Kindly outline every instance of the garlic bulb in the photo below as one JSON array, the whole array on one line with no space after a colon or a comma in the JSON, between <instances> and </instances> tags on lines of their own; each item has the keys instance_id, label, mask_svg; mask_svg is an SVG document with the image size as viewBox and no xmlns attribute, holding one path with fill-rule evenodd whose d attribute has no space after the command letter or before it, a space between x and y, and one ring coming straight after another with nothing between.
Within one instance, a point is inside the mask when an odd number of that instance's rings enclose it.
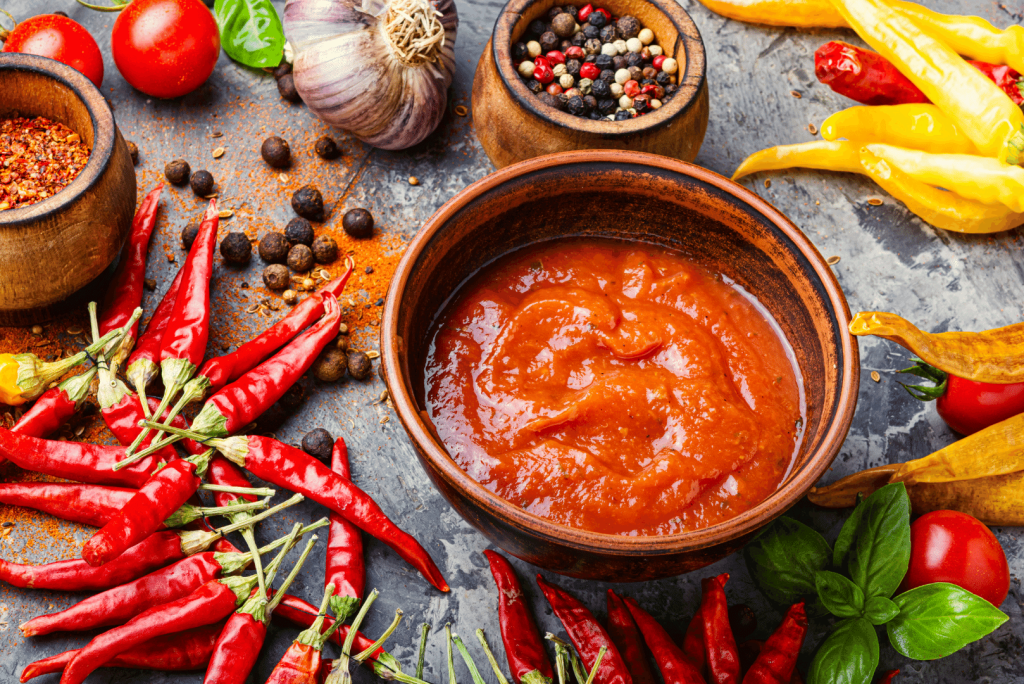
<instances>
[{"instance_id":1,"label":"garlic bulb","mask_svg":"<svg viewBox=\"0 0 1024 684\"><path fill-rule=\"evenodd\" d=\"M348 131L369 144L386 149L405 149L420 142L436 128L443 116L455 66L454 53L458 16L453 0L288 0L284 12L284 32L295 54L293 76L296 89L307 106L325 122Z\"/></svg>"}]
</instances>

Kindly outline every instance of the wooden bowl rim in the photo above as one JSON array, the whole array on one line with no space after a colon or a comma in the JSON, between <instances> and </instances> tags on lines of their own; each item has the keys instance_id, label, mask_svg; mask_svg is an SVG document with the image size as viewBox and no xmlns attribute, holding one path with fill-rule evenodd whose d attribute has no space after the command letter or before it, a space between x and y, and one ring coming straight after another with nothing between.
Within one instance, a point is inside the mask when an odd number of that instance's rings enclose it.
<instances>
[{"instance_id":1,"label":"wooden bowl rim","mask_svg":"<svg viewBox=\"0 0 1024 684\"><path fill-rule=\"evenodd\" d=\"M99 90L88 78L74 68L50 58L23 53L0 53L0 71L22 71L45 75L55 80L71 90L86 109L90 117L93 129L93 143L88 162L72 183L56 194L37 203L16 209L0 211L0 227L31 226L63 211L73 204L101 180L113 157L116 141L116 127L113 114Z\"/></svg>"},{"instance_id":2,"label":"wooden bowl rim","mask_svg":"<svg viewBox=\"0 0 1024 684\"><path fill-rule=\"evenodd\" d=\"M669 102L657 110L635 118L623 121L595 120L574 116L543 104L525 85L519 77L511 57L512 31L527 9L540 0L509 0L495 22L489 46L501 81L515 103L526 112L551 124L609 139L628 138L638 133L651 132L669 125L696 104L706 80L706 52L699 30L688 13L674 0L643 0L665 15L678 29L679 43L686 56L685 70L678 75L679 89ZM693 38L685 29L691 29L698 38Z\"/></svg>"},{"instance_id":3,"label":"wooden bowl rim","mask_svg":"<svg viewBox=\"0 0 1024 684\"><path fill-rule=\"evenodd\" d=\"M430 463L452 487L504 523L551 542L588 552L608 555L671 554L705 548L752 533L793 506L824 473L838 453L852 422L860 381L859 350L853 337L844 333L852 319L846 300L831 268L803 232L766 200L730 179L693 164L652 154L618 150L581 150L546 155L507 166L468 186L443 205L417 232L401 260L389 288L382 320L382 361L392 399L403 426ZM525 511L486 489L461 469L453 460L420 415L399 358L401 342L397 336L401 300L413 268L422 253L456 213L482 195L522 175L552 167L594 162L653 167L678 173L710 185L752 207L780 229L806 259L821 282L838 324L843 361L841 386L833 420L818 450L795 476L758 505L736 517L710 527L674 535L633 537L599 533L565 526Z\"/></svg>"}]
</instances>

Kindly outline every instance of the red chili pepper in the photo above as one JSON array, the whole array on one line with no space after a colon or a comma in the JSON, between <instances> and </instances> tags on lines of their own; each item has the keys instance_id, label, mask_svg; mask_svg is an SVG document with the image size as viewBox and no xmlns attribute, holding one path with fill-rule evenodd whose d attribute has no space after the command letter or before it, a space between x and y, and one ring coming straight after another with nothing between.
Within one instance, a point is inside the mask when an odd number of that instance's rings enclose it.
<instances>
[{"instance_id":1,"label":"red chili pepper","mask_svg":"<svg viewBox=\"0 0 1024 684\"><path fill-rule=\"evenodd\" d=\"M318 611L317 607L294 595L286 594L272 615L299 626L306 627L312 626L317 617ZM358 652L364 651L376 642L357 631L353 644L353 651ZM330 639L338 645L342 646L350 628L346 625L342 625L333 634ZM369 659L375 659L387 653L381 646ZM324 619L324 628L329 629L334 623L333 619L327 615Z\"/></svg>"},{"instance_id":2,"label":"red chili pepper","mask_svg":"<svg viewBox=\"0 0 1024 684\"><path fill-rule=\"evenodd\" d=\"M216 641L224 625L224 621L214 624L155 638L121 653L102 666L111 667L168 671L190 671L203 669L208 663ZM80 650L70 650L63 653L33 662L25 667L20 677L22 683L46 674L62 672L65 668L78 654Z\"/></svg>"},{"instance_id":3,"label":"red chili pepper","mask_svg":"<svg viewBox=\"0 0 1024 684\"><path fill-rule=\"evenodd\" d=\"M737 684L741 681L739 655L729 622L727 602L723 588L730 577L726 572L718 576L702 580L702 599L700 611L702 616L704 628L704 640L710 681L714 684Z\"/></svg>"},{"instance_id":4,"label":"red chili pepper","mask_svg":"<svg viewBox=\"0 0 1024 684\"><path fill-rule=\"evenodd\" d=\"M895 676L899 674L900 670L891 670L886 672L877 680L876 684L891 684L894 680Z\"/></svg>"},{"instance_id":5,"label":"red chili pepper","mask_svg":"<svg viewBox=\"0 0 1024 684\"><path fill-rule=\"evenodd\" d=\"M625 602L630 614L635 621L659 667L665 684L703 684L704 680L701 674L682 650L675 643L664 629L656 620L640 607L634 599L627 597Z\"/></svg>"},{"instance_id":6,"label":"red chili pepper","mask_svg":"<svg viewBox=\"0 0 1024 684\"><path fill-rule=\"evenodd\" d=\"M80 684L95 670L119 654L156 637L215 623L229 616L249 594L256 582L255 578L232 577L208 582L186 596L171 602L156 606L138 615L124 625L112 629L97 636L84 647L65 669L60 684Z\"/></svg>"},{"instance_id":7,"label":"red chili pepper","mask_svg":"<svg viewBox=\"0 0 1024 684\"><path fill-rule=\"evenodd\" d=\"M706 652L704 644L703 618L699 607L694 616L690 622L684 639L683 650L690 661L698 670L703 675L706 670Z\"/></svg>"},{"instance_id":8,"label":"red chili pepper","mask_svg":"<svg viewBox=\"0 0 1024 684\"><path fill-rule=\"evenodd\" d=\"M72 522L101 527L125 505L137 492L133 489L84 484L37 482L25 482L23 483L0 483L0 503L34 509Z\"/></svg>"},{"instance_id":9,"label":"red chili pepper","mask_svg":"<svg viewBox=\"0 0 1024 684\"><path fill-rule=\"evenodd\" d=\"M791 606L779 627L763 645L757 658L742 680L743 684L788 684L796 667L796 662L807 631L808 624L803 602Z\"/></svg>"},{"instance_id":10,"label":"red chili pepper","mask_svg":"<svg viewBox=\"0 0 1024 684\"><path fill-rule=\"evenodd\" d=\"M143 292L149 241L155 225L160 196L163 186L161 182L143 200L136 212L126 246L106 292L102 307L102 316L99 322L99 330L101 335L111 330L123 327L128 321L132 313L141 303ZM111 362L114 371L131 352L137 333L137 322L119 344Z\"/></svg>"},{"instance_id":11,"label":"red chili pepper","mask_svg":"<svg viewBox=\"0 0 1024 684\"><path fill-rule=\"evenodd\" d=\"M566 592L546 582L541 575L537 575L537 581L545 597L563 625L588 672L592 669L602 646L608 648L601 661L596 680L602 684L632 684L632 678L618 650L608 634L588 609Z\"/></svg>"},{"instance_id":12,"label":"red chili pepper","mask_svg":"<svg viewBox=\"0 0 1024 684\"><path fill-rule=\"evenodd\" d=\"M158 362L163 337L173 310L185 270L180 268L178 272L143 332L136 341L135 349L128 358L126 370L126 377L139 396L144 396L146 388L159 372Z\"/></svg>"},{"instance_id":13,"label":"red chili pepper","mask_svg":"<svg viewBox=\"0 0 1024 684\"><path fill-rule=\"evenodd\" d=\"M318 677L323 663L322 652L323 645L330 638L330 634L321 632L322 626L326 618L325 614L331 593L325 593L323 602L316 618L311 626L299 634L272 671L265 684L318 684ZM328 589L333 591L329 584Z\"/></svg>"},{"instance_id":14,"label":"red chili pepper","mask_svg":"<svg viewBox=\"0 0 1024 684\"><path fill-rule=\"evenodd\" d=\"M139 395L132 392L119 380L114 379L107 372L101 372L101 382L98 397L101 408L101 414L106 424L119 443L125 446L131 445L143 430L137 425L141 420L148 419L159 406L159 401L153 398L148 398L149 412L143 412ZM209 450L192 440L183 440L183 445L188 452L194 455ZM167 461L177 459L177 452L169 447L158 452L160 458ZM184 429L188 429L188 422L182 417L176 416L170 424ZM152 439L143 441L144 446L148 446ZM167 420L166 411L161 420Z\"/></svg>"},{"instance_id":15,"label":"red chili pepper","mask_svg":"<svg viewBox=\"0 0 1024 684\"><path fill-rule=\"evenodd\" d=\"M212 456L206 475L208 481L212 484L235 487L252 487L251 483L240 469L221 455L216 453ZM229 506L240 498L248 502L256 502L259 498L252 494L245 494L222 492L213 492L216 506ZM193 440L182 440L190 442Z\"/></svg>"},{"instance_id":16,"label":"red chili pepper","mask_svg":"<svg viewBox=\"0 0 1024 684\"><path fill-rule=\"evenodd\" d=\"M326 557L326 568L324 586L333 584L335 588L329 606L332 613L343 621L357 609L365 589L365 570L361 532L358 528L336 513L330 515L330 524ZM332 471L347 480L351 480L350 468L346 443L341 437L335 442L332 454Z\"/></svg>"},{"instance_id":17,"label":"red chili pepper","mask_svg":"<svg viewBox=\"0 0 1024 684\"><path fill-rule=\"evenodd\" d=\"M649 665L647 655L645 651L643 638L626 604L613 590L609 589L607 593L608 631L612 639L626 663L634 684L654 684L655 680L653 673ZM666 682L670 681L667 674Z\"/></svg>"},{"instance_id":18,"label":"red chili pepper","mask_svg":"<svg viewBox=\"0 0 1024 684\"><path fill-rule=\"evenodd\" d=\"M524 602L522 589L512 566L504 557L490 550L485 550L483 554L487 557L498 592L498 612L503 644L512 676L516 684L544 684L554 679L554 673L539 632L528 607Z\"/></svg>"},{"instance_id":19,"label":"red chili pepper","mask_svg":"<svg viewBox=\"0 0 1024 684\"><path fill-rule=\"evenodd\" d=\"M54 432L75 414L82 401L88 396L91 383L97 369L93 368L85 372L63 381L59 386L48 390L36 400L32 406L10 430L13 432L43 439ZM0 457L0 465L6 462L6 458Z\"/></svg>"}]
</instances>

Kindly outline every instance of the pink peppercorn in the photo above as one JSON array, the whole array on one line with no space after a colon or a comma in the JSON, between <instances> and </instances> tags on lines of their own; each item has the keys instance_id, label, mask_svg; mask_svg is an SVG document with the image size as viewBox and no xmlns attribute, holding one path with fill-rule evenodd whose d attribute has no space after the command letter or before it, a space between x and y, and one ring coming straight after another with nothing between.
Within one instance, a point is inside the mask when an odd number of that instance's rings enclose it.
<instances>
[{"instance_id":1,"label":"pink peppercorn","mask_svg":"<svg viewBox=\"0 0 1024 684\"><path fill-rule=\"evenodd\" d=\"M641 89L641 93L649 96L653 99L661 99L664 95L664 88L656 84L650 84L642 87Z\"/></svg>"},{"instance_id":2,"label":"pink peppercorn","mask_svg":"<svg viewBox=\"0 0 1024 684\"><path fill-rule=\"evenodd\" d=\"M557 96L562 94L563 90L561 86L557 82L552 82L547 86L546 91L553 96Z\"/></svg>"},{"instance_id":3,"label":"pink peppercorn","mask_svg":"<svg viewBox=\"0 0 1024 684\"><path fill-rule=\"evenodd\" d=\"M636 80L628 80L623 86L623 93L631 98L635 98L641 91L639 84ZM537 78L537 72L535 71L534 77Z\"/></svg>"},{"instance_id":4,"label":"pink peppercorn","mask_svg":"<svg viewBox=\"0 0 1024 684\"><path fill-rule=\"evenodd\" d=\"M562 52L557 50L549 51L545 56L546 59L552 66L556 64L564 64L566 60L565 56Z\"/></svg>"},{"instance_id":5,"label":"pink peppercorn","mask_svg":"<svg viewBox=\"0 0 1024 684\"><path fill-rule=\"evenodd\" d=\"M601 72L600 68L594 63L584 63L580 68L580 77L593 80L598 78Z\"/></svg>"},{"instance_id":6,"label":"pink peppercorn","mask_svg":"<svg viewBox=\"0 0 1024 684\"><path fill-rule=\"evenodd\" d=\"M545 85L551 83L554 79L554 74L552 68L547 64L546 60L541 64L541 58L537 58L533 74L533 78Z\"/></svg>"},{"instance_id":7,"label":"pink peppercorn","mask_svg":"<svg viewBox=\"0 0 1024 684\"><path fill-rule=\"evenodd\" d=\"M585 50L582 47L574 45L566 49L564 54L566 58L572 59L576 59L581 60L585 58L586 54Z\"/></svg>"},{"instance_id":8,"label":"pink peppercorn","mask_svg":"<svg viewBox=\"0 0 1024 684\"><path fill-rule=\"evenodd\" d=\"M539 56L533 59L535 66L540 66L542 65L546 67L551 68L551 64L544 56Z\"/></svg>"},{"instance_id":9,"label":"pink peppercorn","mask_svg":"<svg viewBox=\"0 0 1024 684\"><path fill-rule=\"evenodd\" d=\"M653 58L652 62L652 66L656 69L661 70L666 57L665 55L658 55Z\"/></svg>"},{"instance_id":10,"label":"pink peppercorn","mask_svg":"<svg viewBox=\"0 0 1024 684\"><path fill-rule=\"evenodd\" d=\"M578 22L581 24L586 21L589 16L594 10L593 4L587 4L578 10Z\"/></svg>"}]
</instances>

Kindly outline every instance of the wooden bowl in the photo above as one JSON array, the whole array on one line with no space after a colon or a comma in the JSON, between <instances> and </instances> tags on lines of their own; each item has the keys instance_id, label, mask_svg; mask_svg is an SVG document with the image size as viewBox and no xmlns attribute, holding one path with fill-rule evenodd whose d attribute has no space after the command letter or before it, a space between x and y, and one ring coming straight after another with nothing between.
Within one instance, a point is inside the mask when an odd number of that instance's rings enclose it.
<instances>
[{"instance_id":1,"label":"wooden bowl","mask_svg":"<svg viewBox=\"0 0 1024 684\"><path fill-rule=\"evenodd\" d=\"M550 155L507 167L467 187L437 211L415 236L399 265L387 297L382 325L383 366L392 400L429 476L455 509L500 548L535 565L574 577L618 581L648 580L695 570L741 548L754 532L795 504L829 467L847 434L853 415L859 383L859 350L846 329L851 318L845 298L829 266L802 232L770 204L742 186L703 168L656 155L598 150ZM602 534L566 527L534 515L486 490L451 460L424 411L424 366L433 320L461 283L494 259L524 245L564 235L603 236L639 240L676 249L715 272L721 272L755 295L770 311L791 344L803 376L807 409L805 434L790 475L765 502L730 520L701 530L670 536L631 537ZM579 207L600 207L601 214L579 211Z\"/></svg>"},{"instance_id":2,"label":"wooden bowl","mask_svg":"<svg viewBox=\"0 0 1024 684\"><path fill-rule=\"evenodd\" d=\"M68 187L51 197L28 207L0 211L0 325L24 325L38 323L54 315L68 298L97 279L114 260L130 230L136 204L136 176L127 146L115 124L112 112L97 87L77 70L49 58L17 53L0 53L0 119L18 115L29 117L42 116L63 123L81 136L92 150L86 166Z\"/></svg>"},{"instance_id":3,"label":"wooden bowl","mask_svg":"<svg viewBox=\"0 0 1024 684\"><path fill-rule=\"evenodd\" d=\"M620 149L654 153L690 162L696 157L705 135L709 117L705 50L699 31L688 14L673 0L603 0L601 5L617 16L632 15L655 33L657 43L679 62L678 81L679 89L663 108L627 121L592 120L574 116L545 105L522 82L512 61L510 48L526 30L530 22L545 15L559 0L510 0L499 16L476 69L472 93L473 121L476 134L492 162L499 168L541 155L580 149Z\"/></svg>"}]
</instances>

